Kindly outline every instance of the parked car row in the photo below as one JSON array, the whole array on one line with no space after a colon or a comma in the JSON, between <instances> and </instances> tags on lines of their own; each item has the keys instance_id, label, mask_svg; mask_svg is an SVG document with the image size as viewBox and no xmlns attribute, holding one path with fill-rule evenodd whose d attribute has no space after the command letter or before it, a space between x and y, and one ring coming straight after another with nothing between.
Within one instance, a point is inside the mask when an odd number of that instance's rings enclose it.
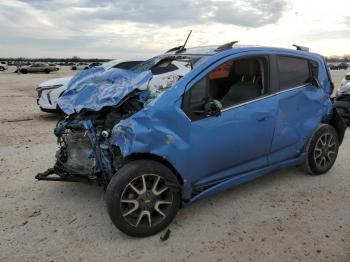
<instances>
[{"instance_id":1,"label":"parked car row","mask_svg":"<svg viewBox=\"0 0 350 262\"><path fill-rule=\"evenodd\" d=\"M71 66L71 70L86 70L93 67L99 66L102 64L98 62L96 62L90 63L90 64L82 62L80 63L74 64Z\"/></svg>"},{"instance_id":2,"label":"parked car row","mask_svg":"<svg viewBox=\"0 0 350 262\"><path fill-rule=\"evenodd\" d=\"M55 155L56 161L54 166L36 176L37 180L71 181L95 181L106 188L106 202L108 214L116 227L130 236L143 237L158 233L169 225L180 208L210 195L241 184L273 171L288 167L303 166L309 174L318 175L325 173L334 165L346 128L343 120L334 108L330 97L334 88L328 67L323 57L297 45L297 50L252 46L239 46L232 42L219 46L188 48L180 46L129 68L122 68L121 64L136 61L120 61L80 72L71 79L43 83L38 89L39 104L42 108L47 104L60 109L66 116L64 120L58 122L54 132L58 140L59 148ZM58 90L53 99L53 90Z\"/></svg>"},{"instance_id":3,"label":"parked car row","mask_svg":"<svg viewBox=\"0 0 350 262\"><path fill-rule=\"evenodd\" d=\"M331 70L346 70L350 67L350 63L342 62L340 63L329 63L328 65Z\"/></svg>"}]
</instances>

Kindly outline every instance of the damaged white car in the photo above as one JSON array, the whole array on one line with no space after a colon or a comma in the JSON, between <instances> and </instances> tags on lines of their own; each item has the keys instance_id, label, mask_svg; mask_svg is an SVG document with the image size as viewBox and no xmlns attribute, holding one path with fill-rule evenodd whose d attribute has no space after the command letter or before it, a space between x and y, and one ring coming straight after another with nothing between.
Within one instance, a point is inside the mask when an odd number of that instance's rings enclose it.
<instances>
[{"instance_id":1,"label":"damaged white car","mask_svg":"<svg viewBox=\"0 0 350 262\"><path fill-rule=\"evenodd\" d=\"M58 98L60 97L67 88L68 84L73 77L72 75L68 77L58 78L46 81L42 83L36 88L38 95L37 99L37 103L42 111L50 113L56 113L61 112L57 105ZM104 70L108 70L112 68L129 69L137 65L143 61L136 61L117 59L119 60L113 60L105 63L101 66Z\"/></svg>"}]
</instances>

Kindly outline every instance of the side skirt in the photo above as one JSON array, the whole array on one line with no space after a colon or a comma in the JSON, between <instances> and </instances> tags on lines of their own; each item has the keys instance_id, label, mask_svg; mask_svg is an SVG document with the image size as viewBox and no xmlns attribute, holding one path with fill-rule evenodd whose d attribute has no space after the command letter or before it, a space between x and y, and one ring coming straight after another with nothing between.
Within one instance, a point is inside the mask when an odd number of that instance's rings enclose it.
<instances>
[{"instance_id":1,"label":"side skirt","mask_svg":"<svg viewBox=\"0 0 350 262\"><path fill-rule=\"evenodd\" d=\"M235 176L206 189L193 197L189 202L184 202L182 206L185 206L209 196L225 190L230 188L253 180L268 173L289 167L297 166L303 163L307 154L305 152L298 157L294 159L287 160L283 162L277 163L267 167L252 171L239 175Z\"/></svg>"}]
</instances>

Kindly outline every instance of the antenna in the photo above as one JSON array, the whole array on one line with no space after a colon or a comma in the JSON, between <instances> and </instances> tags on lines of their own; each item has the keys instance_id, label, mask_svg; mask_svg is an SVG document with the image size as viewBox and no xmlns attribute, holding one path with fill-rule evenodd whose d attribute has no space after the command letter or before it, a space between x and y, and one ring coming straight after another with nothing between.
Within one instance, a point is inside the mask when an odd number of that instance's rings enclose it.
<instances>
[{"instance_id":1,"label":"antenna","mask_svg":"<svg viewBox=\"0 0 350 262\"><path fill-rule=\"evenodd\" d=\"M178 46L170 49L171 50L169 50L164 53L167 53L175 51L175 53L179 53L185 51L186 49L185 47L192 32L192 31L191 29L186 39L184 44L182 46Z\"/></svg>"},{"instance_id":2,"label":"antenna","mask_svg":"<svg viewBox=\"0 0 350 262\"><path fill-rule=\"evenodd\" d=\"M183 46L183 49L185 49L185 47L190 36L192 32L192 30L190 30L190 31Z\"/></svg>"}]
</instances>

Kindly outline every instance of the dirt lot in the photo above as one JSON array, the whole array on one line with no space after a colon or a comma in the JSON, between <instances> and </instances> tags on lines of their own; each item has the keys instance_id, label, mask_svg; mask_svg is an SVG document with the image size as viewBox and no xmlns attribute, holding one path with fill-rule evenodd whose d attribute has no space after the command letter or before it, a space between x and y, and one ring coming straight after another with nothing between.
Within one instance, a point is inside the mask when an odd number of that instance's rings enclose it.
<instances>
[{"instance_id":1,"label":"dirt lot","mask_svg":"<svg viewBox=\"0 0 350 262\"><path fill-rule=\"evenodd\" d=\"M57 73L43 74L17 75L12 73L14 67L5 72L0 72L0 178L0 261L181 261L350 261L350 211L349 207L350 189L349 163L350 159L350 134L348 130L336 163L330 172L324 176L312 177L295 168L267 175L255 181L230 190L195 204L180 211L174 222L170 226L172 232L168 241L161 242L158 235L144 239L137 239L128 237L119 232L111 223L106 211L102 187L71 183L39 182L35 181L34 176L52 165L56 148L55 139L52 130L59 117L41 112L36 104L36 96L35 87L45 80L73 74L68 68L64 68ZM345 71L333 71L333 77L337 88Z\"/></svg>"}]
</instances>

